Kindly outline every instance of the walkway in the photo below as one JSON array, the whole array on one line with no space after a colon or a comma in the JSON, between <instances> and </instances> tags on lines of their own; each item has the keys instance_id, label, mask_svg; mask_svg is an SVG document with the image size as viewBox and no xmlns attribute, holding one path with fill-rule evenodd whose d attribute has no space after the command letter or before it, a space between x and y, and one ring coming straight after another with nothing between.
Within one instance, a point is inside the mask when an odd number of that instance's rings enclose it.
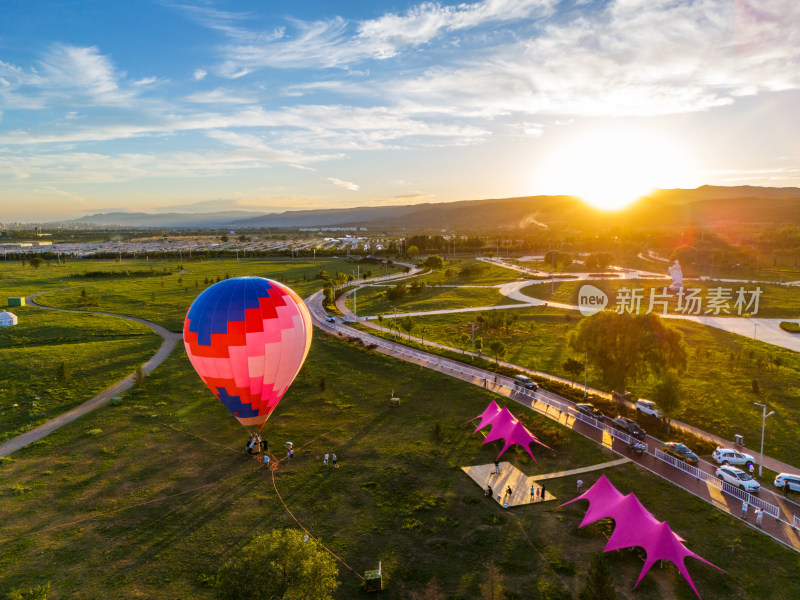
<instances>
[{"instance_id":1,"label":"walkway","mask_svg":"<svg viewBox=\"0 0 800 600\"><path fill-rule=\"evenodd\" d=\"M134 385L134 375L132 374L107 388L95 396L76 407L50 420L36 428L0 444L0 457L7 456L28 445L43 438L52 432L107 403L111 398L128 390ZM182 334L172 332L157 324L139 318L100 311L84 311L63 309L41 305L34 301L38 293L26 298L26 303L41 309L102 315L132 320L147 326L164 339L160 347L152 358L142 365L142 369L145 374L149 373L163 362L182 338Z\"/></svg>"}]
</instances>

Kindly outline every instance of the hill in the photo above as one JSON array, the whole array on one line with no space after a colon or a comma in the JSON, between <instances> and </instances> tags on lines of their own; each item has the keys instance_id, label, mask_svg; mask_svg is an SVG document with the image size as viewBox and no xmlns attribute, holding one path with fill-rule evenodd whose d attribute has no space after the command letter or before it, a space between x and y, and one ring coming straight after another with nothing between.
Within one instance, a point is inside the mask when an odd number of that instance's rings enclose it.
<instances>
[{"instance_id":1,"label":"hill","mask_svg":"<svg viewBox=\"0 0 800 600\"><path fill-rule=\"evenodd\" d=\"M86 216L73 222L128 227L168 227L205 228L218 227L253 228L362 226L372 229L452 230L521 229L564 227L583 230L601 229L613 226L658 227L710 226L717 224L755 224L800 225L800 188L783 188L702 186L696 189L658 190L620 211L603 211L590 206L573 196L537 196L389 206L369 206L339 209L289 211L272 214L261 214L245 211L234 211L194 214L172 213L108 213Z\"/></svg>"}]
</instances>

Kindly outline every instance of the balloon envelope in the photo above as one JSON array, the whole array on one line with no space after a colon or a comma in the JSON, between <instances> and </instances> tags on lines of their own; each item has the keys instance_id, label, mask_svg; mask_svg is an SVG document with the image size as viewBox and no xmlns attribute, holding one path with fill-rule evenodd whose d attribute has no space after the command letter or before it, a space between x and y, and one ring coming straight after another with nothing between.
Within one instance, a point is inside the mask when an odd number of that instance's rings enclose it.
<instances>
[{"instance_id":1,"label":"balloon envelope","mask_svg":"<svg viewBox=\"0 0 800 600\"><path fill-rule=\"evenodd\" d=\"M193 302L185 319L183 333L185 347L192 365L212 392L242 424L263 426L296 376L308 353L311 341L311 317L303 301L294 291L280 283L260 277L238 277L218 282L201 293Z\"/></svg>"}]
</instances>

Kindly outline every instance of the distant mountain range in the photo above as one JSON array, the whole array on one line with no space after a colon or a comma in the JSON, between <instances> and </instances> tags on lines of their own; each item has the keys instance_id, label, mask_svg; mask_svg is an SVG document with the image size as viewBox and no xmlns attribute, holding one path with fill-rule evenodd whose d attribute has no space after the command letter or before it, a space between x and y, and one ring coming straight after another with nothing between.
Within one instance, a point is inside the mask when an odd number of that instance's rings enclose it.
<instances>
[{"instance_id":1,"label":"distant mountain range","mask_svg":"<svg viewBox=\"0 0 800 600\"><path fill-rule=\"evenodd\" d=\"M406 205L317 210L290 211L272 214L265 214L238 210L195 214L174 212L153 214L120 212L92 214L70 222L122 227L183 228L229 228L233 229L303 227L365 227L369 229L453 230L526 229L564 227L584 230L617 226L671 227L693 225L703 226L738 223L783 224L800 225L800 188L728 187L705 186L695 189L658 190L622 210L610 212L594 208L571 196L539 196Z\"/></svg>"}]
</instances>

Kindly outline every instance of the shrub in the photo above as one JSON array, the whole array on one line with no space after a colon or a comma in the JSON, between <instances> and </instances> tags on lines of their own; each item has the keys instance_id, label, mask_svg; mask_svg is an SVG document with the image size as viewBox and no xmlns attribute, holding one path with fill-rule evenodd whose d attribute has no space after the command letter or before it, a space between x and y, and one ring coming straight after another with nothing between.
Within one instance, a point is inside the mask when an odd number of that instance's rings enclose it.
<instances>
[{"instance_id":1,"label":"shrub","mask_svg":"<svg viewBox=\"0 0 800 600\"><path fill-rule=\"evenodd\" d=\"M785 321L780 323L780 328L785 331L791 333L796 334L800 334L800 323Z\"/></svg>"}]
</instances>

